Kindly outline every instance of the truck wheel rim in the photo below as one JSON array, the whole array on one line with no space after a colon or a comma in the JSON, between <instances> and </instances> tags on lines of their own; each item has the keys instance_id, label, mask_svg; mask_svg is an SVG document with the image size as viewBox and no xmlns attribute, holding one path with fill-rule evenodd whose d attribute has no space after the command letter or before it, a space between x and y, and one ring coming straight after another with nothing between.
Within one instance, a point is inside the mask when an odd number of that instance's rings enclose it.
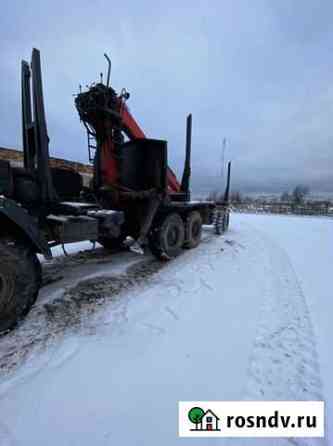
<instances>
[{"instance_id":1,"label":"truck wheel rim","mask_svg":"<svg viewBox=\"0 0 333 446\"><path fill-rule=\"evenodd\" d=\"M179 237L179 232L177 228L178 227L172 227L168 232L167 238L168 244L169 246L173 246L177 245L177 244Z\"/></svg>"}]
</instances>

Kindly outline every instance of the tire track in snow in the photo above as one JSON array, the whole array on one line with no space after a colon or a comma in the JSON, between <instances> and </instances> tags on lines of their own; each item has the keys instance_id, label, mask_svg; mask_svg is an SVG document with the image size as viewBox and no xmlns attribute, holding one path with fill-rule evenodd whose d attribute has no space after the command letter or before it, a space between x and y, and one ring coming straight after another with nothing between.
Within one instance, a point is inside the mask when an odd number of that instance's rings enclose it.
<instances>
[{"instance_id":1,"label":"tire track in snow","mask_svg":"<svg viewBox=\"0 0 333 446\"><path fill-rule=\"evenodd\" d=\"M94 335L99 326L109 324L104 315L106 308L111 312L111 325L122 324L127 318L127 306L129 302L129 295L134 298L137 290L153 284L157 281L162 286L167 287L172 295L179 296L182 291L182 282L176 283L155 277L162 269L172 268L179 258L171 262L161 262L148 255L135 261L131 258L124 261L123 273L111 270L83 279L75 281L65 287L60 287L58 295L45 303L37 302L27 317L13 330L4 336L0 337L0 379L10 378L13 373L32 358L48 350L47 358L33 370L26 372L30 376L39 373L44 367L49 366L53 356L61 355L63 361L67 360L77 353L80 347L78 340L76 346L71 345L68 352L59 353L59 348L67 335ZM72 254L67 257L55 258L53 263L46 265L45 286L61 279L61 275L66 273L66 269L74 265L79 267L99 263L113 266L115 253L111 255L100 248ZM216 238L210 233L205 232L203 239L203 244L210 242ZM184 251L181 258L191 257L190 252ZM6 387L2 382L2 389Z\"/></svg>"},{"instance_id":2,"label":"tire track in snow","mask_svg":"<svg viewBox=\"0 0 333 446\"><path fill-rule=\"evenodd\" d=\"M268 258L262 273L266 275L265 289L257 334L250 359L246 392L246 399L253 400L323 400L322 386L314 332L309 311L303 291L287 253L271 239L252 227L252 231L257 233L262 241L258 247L266 251ZM312 439L290 438L282 439L262 440L244 440L241 444L257 444L311 446L328 444L325 439Z\"/></svg>"},{"instance_id":3,"label":"tire track in snow","mask_svg":"<svg viewBox=\"0 0 333 446\"><path fill-rule=\"evenodd\" d=\"M25 320L15 329L0 338L0 375L2 379L9 376L32 357L38 355L46 350L57 352L59 345L65 338L65 334L93 334L97 324L98 315L103 313L109 304L113 304L115 313L122 320L126 318L126 311L127 299L121 300L123 292L134 291L150 284L154 276L165 264L150 258L144 258L134 263L129 264L125 272L93 277L82 280L66 289L61 290L60 296L49 302L36 305ZM38 373L46 365L42 364L38 369ZM71 357L74 353L70 351L67 356ZM73 350L78 351L78 346ZM51 352L48 356L52 358ZM50 363L48 358L46 364Z\"/></svg>"}]
</instances>

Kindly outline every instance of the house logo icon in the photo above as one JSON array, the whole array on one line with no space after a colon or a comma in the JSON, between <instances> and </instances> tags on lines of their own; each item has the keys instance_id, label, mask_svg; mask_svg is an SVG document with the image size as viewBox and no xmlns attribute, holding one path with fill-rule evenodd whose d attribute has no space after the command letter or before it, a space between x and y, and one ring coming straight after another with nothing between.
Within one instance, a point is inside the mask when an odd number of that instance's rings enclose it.
<instances>
[{"instance_id":1,"label":"house logo icon","mask_svg":"<svg viewBox=\"0 0 333 446\"><path fill-rule=\"evenodd\" d=\"M199 407L194 407L189 410L188 415L189 420L196 426L190 431L220 431L219 426L219 418L213 411L209 409L205 411Z\"/></svg>"}]
</instances>

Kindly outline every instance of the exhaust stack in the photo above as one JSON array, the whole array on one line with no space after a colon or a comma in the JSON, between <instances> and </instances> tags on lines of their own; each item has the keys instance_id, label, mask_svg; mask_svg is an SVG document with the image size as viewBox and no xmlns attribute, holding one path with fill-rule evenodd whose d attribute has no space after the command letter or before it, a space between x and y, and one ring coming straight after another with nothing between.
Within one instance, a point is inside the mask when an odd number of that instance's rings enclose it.
<instances>
[{"instance_id":1,"label":"exhaust stack","mask_svg":"<svg viewBox=\"0 0 333 446\"><path fill-rule=\"evenodd\" d=\"M108 63L108 67L107 76L106 86L109 87L110 85L111 66L111 61L109 57L106 53L104 53L104 57L105 57Z\"/></svg>"}]
</instances>

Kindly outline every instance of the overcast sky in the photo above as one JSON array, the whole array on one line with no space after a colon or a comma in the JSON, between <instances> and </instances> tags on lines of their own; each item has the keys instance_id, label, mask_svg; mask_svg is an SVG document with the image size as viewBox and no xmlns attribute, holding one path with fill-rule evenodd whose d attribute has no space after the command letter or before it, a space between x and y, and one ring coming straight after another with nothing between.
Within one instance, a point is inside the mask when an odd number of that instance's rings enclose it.
<instances>
[{"instance_id":1,"label":"overcast sky","mask_svg":"<svg viewBox=\"0 0 333 446\"><path fill-rule=\"evenodd\" d=\"M168 140L170 164L181 173L184 148L185 118L187 113L193 112L193 175L195 188L208 189L213 187L221 167L222 139L227 138L226 158L233 160L233 186L242 190L287 190L299 182L308 184L312 190L333 191L333 2L329 0L263 0L165 1L56 0L2 0L0 20L0 119L1 125L0 146L21 147L20 100L20 62L22 58L30 60L32 46L41 49L44 90L51 152L55 156L87 162L86 136L75 109L73 94L77 92L79 83L84 85L98 79L100 71L106 70L103 52L107 51L112 59L112 84L118 91L125 86L131 93L129 107L148 136Z\"/></svg>"}]
</instances>

